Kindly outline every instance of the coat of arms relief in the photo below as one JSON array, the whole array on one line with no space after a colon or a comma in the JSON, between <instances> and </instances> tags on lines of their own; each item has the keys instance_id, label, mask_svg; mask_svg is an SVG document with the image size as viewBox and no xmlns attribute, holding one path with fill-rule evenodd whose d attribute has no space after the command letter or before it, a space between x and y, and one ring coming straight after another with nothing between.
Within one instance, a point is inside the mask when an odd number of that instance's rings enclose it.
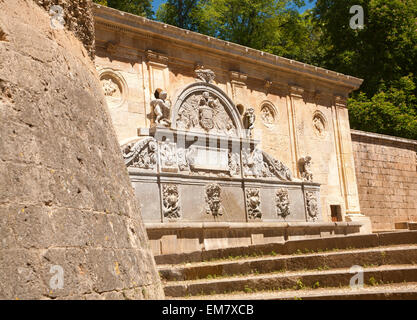
<instances>
[{"instance_id":1,"label":"coat of arms relief","mask_svg":"<svg viewBox=\"0 0 417 320\"><path fill-rule=\"evenodd\" d=\"M237 136L236 126L230 117L220 99L208 91L197 91L189 95L183 102L179 108L177 114L175 121L177 128L186 130L201 131L214 134L220 134L230 136Z\"/></svg>"}]
</instances>

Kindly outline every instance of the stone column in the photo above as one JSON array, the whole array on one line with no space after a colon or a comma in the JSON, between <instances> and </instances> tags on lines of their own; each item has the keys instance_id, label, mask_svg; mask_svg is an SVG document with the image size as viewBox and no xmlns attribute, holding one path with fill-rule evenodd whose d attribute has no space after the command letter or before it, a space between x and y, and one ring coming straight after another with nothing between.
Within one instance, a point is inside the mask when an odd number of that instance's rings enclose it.
<instances>
[{"instance_id":1,"label":"stone column","mask_svg":"<svg viewBox=\"0 0 417 320\"><path fill-rule=\"evenodd\" d=\"M297 127L296 110L297 106L302 102L304 90L303 88L295 86L289 86L288 91L287 102L289 131L290 141L291 145L292 161L292 171L294 176L300 178L299 171L297 167L297 163L300 156L298 138Z\"/></svg>"},{"instance_id":2,"label":"stone column","mask_svg":"<svg viewBox=\"0 0 417 320\"><path fill-rule=\"evenodd\" d=\"M339 172L343 195L345 202L346 211L345 216L346 221L360 221L364 222L364 226L360 231L366 233L372 232L371 231L370 219L362 214L360 210L359 199L354 164L353 151L350 130L348 111L346 104L347 100L345 97L338 96L334 96L334 101L332 108L333 118L335 122L334 126L336 142L336 149L338 158Z\"/></svg>"},{"instance_id":3,"label":"stone column","mask_svg":"<svg viewBox=\"0 0 417 320\"><path fill-rule=\"evenodd\" d=\"M51 1L15 0L0 2L0 245L0 299L119 299L164 298L163 292L137 202L121 154L95 67L91 59L94 55L94 33L90 0L66 0L54 1L60 7L51 7Z\"/></svg>"}]
</instances>

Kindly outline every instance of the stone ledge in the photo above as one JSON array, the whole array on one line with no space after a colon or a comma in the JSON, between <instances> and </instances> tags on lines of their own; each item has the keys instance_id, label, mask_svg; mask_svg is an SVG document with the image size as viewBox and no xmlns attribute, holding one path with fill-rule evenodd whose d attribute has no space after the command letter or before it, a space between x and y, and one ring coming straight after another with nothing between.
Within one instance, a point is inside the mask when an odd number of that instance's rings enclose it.
<instances>
[{"instance_id":1,"label":"stone ledge","mask_svg":"<svg viewBox=\"0 0 417 320\"><path fill-rule=\"evenodd\" d=\"M289 228L326 228L349 227L360 227L364 224L360 222L333 222L329 223L323 222L312 223L304 222L251 222L246 223L232 222L172 222L168 223L145 223L146 230L183 229L266 229Z\"/></svg>"},{"instance_id":2,"label":"stone ledge","mask_svg":"<svg viewBox=\"0 0 417 320\"><path fill-rule=\"evenodd\" d=\"M400 143L412 146L417 147L417 140L415 140L403 138L381 134L375 133L356 130L351 130L351 134L352 138L355 137L373 139L377 139L383 141Z\"/></svg>"},{"instance_id":3,"label":"stone ledge","mask_svg":"<svg viewBox=\"0 0 417 320\"><path fill-rule=\"evenodd\" d=\"M285 243L289 240L307 241L311 246L311 241L316 241L313 245L314 249L325 238L342 238L347 235L359 235L363 224L359 222L313 223L303 222L293 222L289 223L283 222L262 222L256 223L252 222L244 223L222 222L175 222L171 223L147 223L145 225L154 255L156 256L161 255L181 253L202 252L219 249L230 249L243 246L264 245L276 245ZM377 237L374 235L365 235L371 237Z\"/></svg>"}]
</instances>

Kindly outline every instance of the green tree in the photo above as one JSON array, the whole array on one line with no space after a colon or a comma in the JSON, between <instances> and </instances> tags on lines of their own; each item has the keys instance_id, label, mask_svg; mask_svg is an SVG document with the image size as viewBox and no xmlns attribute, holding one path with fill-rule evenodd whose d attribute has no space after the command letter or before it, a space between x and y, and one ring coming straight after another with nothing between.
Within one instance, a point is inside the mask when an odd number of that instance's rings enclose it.
<instances>
[{"instance_id":1,"label":"green tree","mask_svg":"<svg viewBox=\"0 0 417 320\"><path fill-rule=\"evenodd\" d=\"M365 79L361 89L370 97L377 92L382 82L389 87L392 82L412 73L416 76L417 66L417 0L318 0L314 12L316 21L323 33L321 44L327 50L322 62L323 66L342 73L349 74ZM352 16L349 12L350 7L354 5L360 5L364 8L365 23L363 29L351 29L349 23Z\"/></svg>"},{"instance_id":2,"label":"green tree","mask_svg":"<svg viewBox=\"0 0 417 320\"><path fill-rule=\"evenodd\" d=\"M325 52L322 56L321 66L343 73L363 78L364 82L359 92L353 93L348 105L350 113L351 128L417 139L417 88L417 0L318 0L313 12L316 26L321 29L322 35L320 43ZM365 21L362 29L351 29L349 23L352 16L348 11L352 5L361 5L364 10Z\"/></svg>"},{"instance_id":3,"label":"green tree","mask_svg":"<svg viewBox=\"0 0 417 320\"><path fill-rule=\"evenodd\" d=\"M151 18L153 17L154 13L152 9L152 0L92 0L95 2L102 5L117 9L118 10L130 13L137 15L144 16Z\"/></svg>"},{"instance_id":4,"label":"green tree","mask_svg":"<svg viewBox=\"0 0 417 320\"><path fill-rule=\"evenodd\" d=\"M189 30L196 31L198 30L197 26L197 22L195 18L197 14L196 15L197 6L200 0L167 0L166 2L161 4L158 9L156 15L156 19L165 23Z\"/></svg>"}]
</instances>

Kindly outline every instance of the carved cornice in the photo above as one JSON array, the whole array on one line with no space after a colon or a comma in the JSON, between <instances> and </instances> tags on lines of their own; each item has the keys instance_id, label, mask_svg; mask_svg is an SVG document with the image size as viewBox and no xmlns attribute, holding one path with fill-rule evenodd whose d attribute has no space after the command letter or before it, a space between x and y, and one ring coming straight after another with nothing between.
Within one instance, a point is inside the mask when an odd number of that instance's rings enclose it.
<instances>
[{"instance_id":1,"label":"carved cornice","mask_svg":"<svg viewBox=\"0 0 417 320\"><path fill-rule=\"evenodd\" d=\"M305 90L302 88L294 85L290 85L288 88L289 95L292 97L297 98L303 98L303 95Z\"/></svg>"},{"instance_id":2,"label":"carved cornice","mask_svg":"<svg viewBox=\"0 0 417 320\"><path fill-rule=\"evenodd\" d=\"M342 107L346 108L347 106L347 99L346 97L338 96L334 96L334 100L336 108L337 107Z\"/></svg>"},{"instance_id":3,"label":"carved cornice","mask_svg":"<svg viewBox=\"0 0 417 320\"><path fill-rule=\"evenodd\" d=\"M147 50L146 53L146 58L148 62L160 65L167 66L168 64L169 58L165 55L151 50Z\"/></svg>"},{"instance_id":4,"label":"carved cornice","mask_svg":"<svg viewBox=\"0 0 417 320\"><path fill-rule=\"evenodd\" d=\"M259 65L264 65L265 67L300 75L312 79L329 82L348 91L356 90L362 84L363 80L353 77L300 62L281 57L268 53L200 34L162 23L119 11L114 9L94 4L93 9L96 24L103 24L117 26L119 30L126 31L133 34L141 34L151 37L156 37L191 47L204 48L204 50L234 59L238 56L243 60L248 60Z\"/></svg>"},{"instance_id":5,"label":"carved cornice","mask_svg":"<svg viewBox=\"0 0 417 320\"><path fill-rule=\"evenodd\" d=\"M230 71L229 74L230 78L232 83L243 85L246 85L247 78L248 78L247 74L242 73L240 72L234 71Z\"/></svg>"}]
</instances>

